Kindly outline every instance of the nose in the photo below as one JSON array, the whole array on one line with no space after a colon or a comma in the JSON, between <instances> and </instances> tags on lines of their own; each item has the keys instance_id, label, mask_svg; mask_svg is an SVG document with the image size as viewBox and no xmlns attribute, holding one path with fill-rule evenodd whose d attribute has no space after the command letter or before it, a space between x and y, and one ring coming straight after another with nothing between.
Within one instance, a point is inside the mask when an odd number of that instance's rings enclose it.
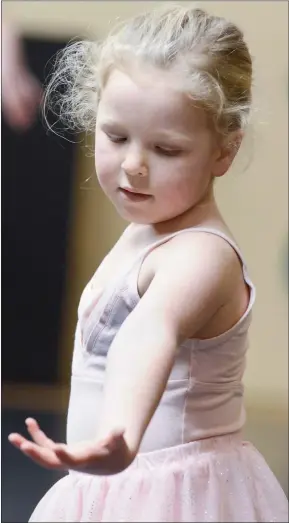
<instances>
[{"instance_id":1,"label":"nose","mask_svg":"<svg viewBox=\"0 0 289 523\"><path fill-rule=\"evenodd\" d=\"M130 148L127 152L124 161L122 162L121 167L126 174L131 177L137 176L140 177L144 177L148 175L148 169L146 160L144 152L140 149L134 148Z\"/></svg>"}]
</instances>

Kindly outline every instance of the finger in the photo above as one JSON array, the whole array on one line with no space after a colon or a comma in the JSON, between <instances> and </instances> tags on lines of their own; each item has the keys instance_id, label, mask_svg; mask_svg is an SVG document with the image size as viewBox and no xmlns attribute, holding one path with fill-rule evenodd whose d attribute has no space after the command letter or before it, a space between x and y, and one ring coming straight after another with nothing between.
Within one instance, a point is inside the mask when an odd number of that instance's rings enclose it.
<instances>
[{"instance_id":1,"label":"finger","mask_svg":"<svg viewBox=\"0 0 289 523\"><path fill-rule=\"evenodd\" d=\"M36 420L32 418L27 418L25 421L27 428L28 431L34 442L43 447L52 448L55 446L55 442L46 436L45 434L40 428Z\"/></svg>"},{"instance_id":2,"label":"finger","mask_svg":"<svg viewBox=\"0 0 289 523\"><path fill-rule=\"evenodd\" d=\"M85 461L87 460L87 452L83 452L82 450L82 453L79 452L76 454L69 452L65 447L64 444L61 448L61 446L55 448L55 453L59 460L64 463L68 466L70 467L74 467L78 465L80 465Z\"/></svg>"},{"instance_id":3,"label":"finger","mask_svg":"<svg viewBox=\"0 0 289 523\"><path fill-rule=\"evenodd\" d=\"M99 447L95 448L95 445L90 445L84 448L75 449L71 449L66 445L56 445L54 451L58 458L64 463L70 467L77 467L86 466L93 463L94 461L106 456L109 454L109 450L105 447Z\"/></svg>"},{"instance_id":4,"label":"finger","mask_svg":"<svg viewBox=\"0 0 289 523\"><path fill-rule=\"evenodd\" d=\"M124 429L114 429L108 436L106 439L101 442L105 446L112 451L113 450L114 450L123 444L124 440Z\"/></svg>"},{"instance_id":5,"label":"finger","mask_svg":"<svg viewBox=\"0 0 289 523\"><path fill-rule=\"evenodd\" d=\"M62 469L66 468L65 464L61 462L61 461L56 455L53 450L38 446L38 445L32 442L27 441L21 444L20 449L23 453L34 461L38 464L46 468L53 469Z\"/></svg>"},{"instance_id":6,"label":"finger","mask_svg":"<svg viewBox=\"0 0 289 523\"><path fill-rule=\"evenodd\" d=\"M54 450L56 454L60 457L68 460L72 463L84 462L92 458L104 456L108 454L108 449L105 447L99 447L93 444L91 444L81 448L71 448L64 444L56 445Z\"/></svg>"},{"instance_id":7,"label":"finger","mask_svg":"<svg viewBox=\"0 0 289 523\"><path fill-rule=\"evenodd\" d=\"M29 440L28 440L21 435L17 433L10 433L8 437L9 442L15 446L16 448L20 449L20 446L24 443L29 442Z\"/></svg>"},{"instance_id":8,"label":"finger","mask_svg":"<svg viewBox=\"0 0 289 523\"><path fill-rule=\"evenodd\" d=\"M105 445L105 446L109 444L113 441L116 441L122 438L124 434L125 430L121 428L115 428L109 432L107 436L102 439L98 441L97 440L97 445Z\"/></svg>"}]
</instances>

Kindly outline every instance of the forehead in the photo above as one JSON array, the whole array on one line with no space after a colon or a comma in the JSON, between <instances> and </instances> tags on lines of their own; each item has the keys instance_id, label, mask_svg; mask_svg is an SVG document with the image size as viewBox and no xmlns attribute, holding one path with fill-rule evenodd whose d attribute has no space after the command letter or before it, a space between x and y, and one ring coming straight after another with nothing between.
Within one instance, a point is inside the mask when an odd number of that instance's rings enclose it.
<instances>
[{"instance_id":1,"label":"forehead","mask_svg":"<svg viewBox=\"0 0 289 523\"><path fill-rule=\"evenodd\" d=\"M196 107L186 94L178 87L177 81L174 81L171 73L156 71L139 72L135 75L131 75L119 70L114 70L109 77L105 86L102 92L98 113L98 119L106 119L129 122L151 126L153 121L154 125L162 126L190 131L195 131L207 126L207 118L204 111L200 108Z\"/></svg>"}]
</instances>

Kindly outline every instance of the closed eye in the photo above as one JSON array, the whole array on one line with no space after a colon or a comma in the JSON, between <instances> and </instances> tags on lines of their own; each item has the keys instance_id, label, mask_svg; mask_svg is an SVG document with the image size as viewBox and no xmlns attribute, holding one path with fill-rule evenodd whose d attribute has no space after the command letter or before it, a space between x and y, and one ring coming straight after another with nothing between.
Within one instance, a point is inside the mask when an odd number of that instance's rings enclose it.
<instances>
[{"instance_id":1,"label":"closed eye","mask_svg":"<svg viewBox=\"0 0 289 523\"><path fill-rule=\"evenodd\" d=\"M115 135L107 133L105 133L109 139L111 141L115 143L124 143L127 139L127 138L123 136Z\"/></svg>"},{"instance_id":2,"label":"closed eye","mask_svg":"<svg viewBox=\"0 0 289 523\"><path fill-rule=\"evenodd\" d=\"M158 154L164 155L167 156L177 156L181 154L182 152L182 150L180 149L167 149L160 146L156 146L155 148Z\"/></svg>"}]
</instances>

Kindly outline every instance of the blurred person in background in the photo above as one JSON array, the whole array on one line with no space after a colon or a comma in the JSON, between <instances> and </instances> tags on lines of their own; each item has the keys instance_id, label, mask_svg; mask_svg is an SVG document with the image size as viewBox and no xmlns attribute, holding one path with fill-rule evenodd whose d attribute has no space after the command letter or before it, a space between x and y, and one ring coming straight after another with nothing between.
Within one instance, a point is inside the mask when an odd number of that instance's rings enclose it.
<instances>
[{"instance_id":1,"label":"blurred person in background","mask_svg":"<svg viewBox=\"0 0 289 523\"><path fill-rule=\"evenodd\" d=\"M42 394L42 388L58 386L59 380L58 367L62 322L62 301L65 295L66 264L71 215L73 211L72 196L75 173L74 143L66 141L65 146L49 136L41 120L43 85L48 74L52 57L67 44L66 38L61 36L52 38L47 34L23 28L13 17L13 13L2 21L1 39L2 69L1 111L2 167L1 177L2 189L2 304L5 311L5 323L2 327L2 381L4 390L2 423L3 431L10 432L9 424L16 425L18 420L26 417L22 410L28 401L27 414L31 412L31 398L41 398L37 413L43 423L47 415ZM47 475L40 470L31 469L16 458L10 456L9 449L4 448L3 468L9 468L11 481L7 480L3 488L2 514L5 521L21 521L27 519L40 496L59 475L52 471ZM29 477L34 486L28 494L24 485L17 504L10 503L11 493L18 489L16 475L20 483L23 476ZM39 352L39 338L46 332ZM13 9L17 10L17 2L13 2ZM21 344L18 336L21 330Z\"/></svg>"},{"instance_id":2,"label":"blurred person in background","mask_svg":"<svg viewBox=\"0 0 289 523\"><path fill-rule=\"evenodd\" d=\"M27 64L21 36L16 27L11 24L3 23L2 26L2 113L7 124L16 131L26 131L35 123L42 97L42 88L39 81L31 71Z\"/></svg>"}]
</instances>

